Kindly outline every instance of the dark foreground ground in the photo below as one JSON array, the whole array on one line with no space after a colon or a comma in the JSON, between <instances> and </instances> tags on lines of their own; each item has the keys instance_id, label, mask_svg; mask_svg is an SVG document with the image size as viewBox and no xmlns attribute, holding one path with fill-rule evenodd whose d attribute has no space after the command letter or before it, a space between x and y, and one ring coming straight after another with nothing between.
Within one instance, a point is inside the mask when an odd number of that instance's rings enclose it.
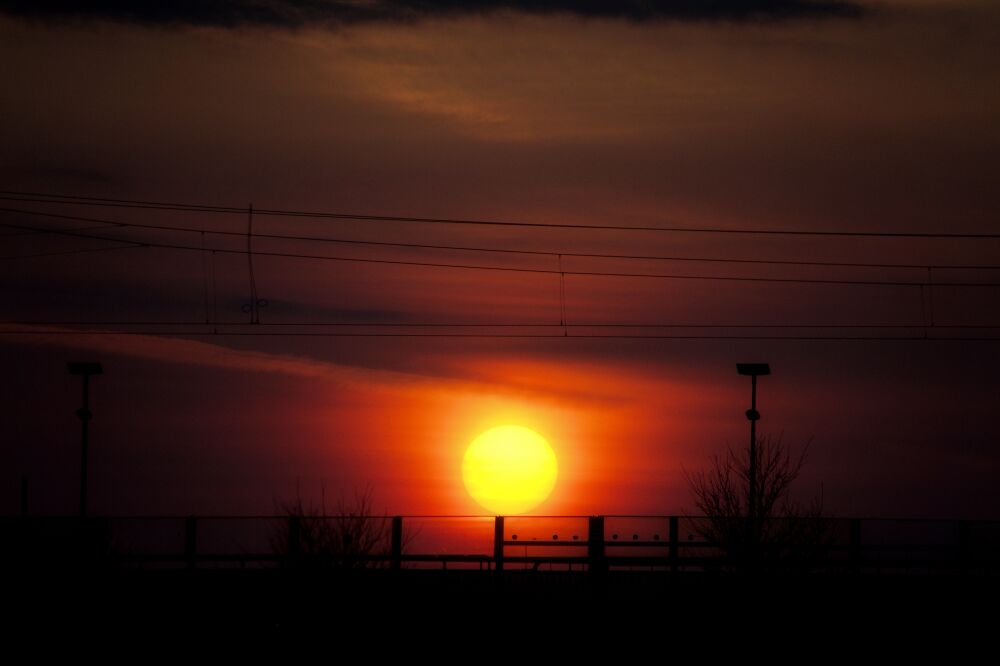
<instances>
[{"instance_id":1,"label":"dark foreground ground","mask_svg":"<svg viewBox=\"0 0 1000 666\"><path fill-rule=\"evenodd\" d=\"M61 627L106 632L140 629L171 630L229 629L241 632L303 630L389 631L384 640L391 641L394 626L436 626L446 629L455 623L488 625L500 621L513 627L578 618L591 623L618 623L633 617L665 627L765 624L777 634L803 624L869 628L913 621L926 626L963 619L987 622L998 636L1000 577L986 576L745 575L613 570L597 576L586 571L508 571L504 572L443 570L293 571L273 570L187 570L74 572L6 572L3 590L4 627L13 628Z\"/></svg>"}]
</instances>

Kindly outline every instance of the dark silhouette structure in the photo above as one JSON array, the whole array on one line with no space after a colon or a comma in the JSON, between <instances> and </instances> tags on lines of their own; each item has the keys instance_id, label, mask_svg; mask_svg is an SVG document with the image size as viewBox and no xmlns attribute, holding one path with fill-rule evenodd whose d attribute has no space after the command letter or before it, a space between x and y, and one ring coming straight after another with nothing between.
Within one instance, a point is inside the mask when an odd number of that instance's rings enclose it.
<instances>
[{"instance_id":1,"label":"dark silhouette structure","mask_svg":"<svg viewBox=\"0 0 1000 666\"><path fill-rule=\"evenodd\" d=\"M760 419L760 413L756 410L757 376L765 376L770 374L770 366L766 363L737 363L737 370L740 375L751 376L751 406L746 413L747 418L750 423L749 464L750 464L749 475L748 509L749 525L752 530L756 530L757 484L756 422Z\"/></svg>"},{"instance_id":2,"label":"dark silhouette structure","mask_svg":"<svg viewBox=\"0 0 1000 666\"><path fill-rule=\"evenodd\" d=\"M81 408L77 410L76 414L81 421L82 431L81 463L80 478L80 492L79 515L85 518L87 514L87 487L89 422L92 418L92 414L89 409L89 380L91 376L103 374L103 369L100 363L94 362L68 362L67 367L70 374L83 377L83 395Z\"/></svg>"},{"instance_id":3,"label":"dark silhouette structure","mask_svg":"<svg viewBox=\"0 0 1000 666\"><path fill-rule=\"evenodd\" d=\"M688 482L695 499L695 506L706 516L699 521L697 528L703 538L724 550L730 565L742 570L756 569L760 565L776 564L779 560L786 567L798 559L803 567L815 560L828 542L829 522L823 518L821 496L804 505L791 501L790 491L804 464L808 445L796 454L779 438L765 436L755 439L754 446L747 450L740 447L730 447L723 454L714 456L708 470L687 474Z\"/></svg>"},{"instance_id":4,"label":"dark silhouette structure","mask_svg":"<svg viewBox=\"0 0 1000 666\"><path fill-rule=\"evenodd\" d=\"M278 522L271 540L274 550L285 558L284 565L296 567L357 568L385 568L389 562L396 562L397 558L390 558L394 549L401 549L401 522L386 516L374 515L371 487L355 491L352 499L341 496L331 513L326 510L324 491L320 504L305 500L298 493L294 499L278 502L278 513L286 517Z\"/></svg>"}]
</instances>

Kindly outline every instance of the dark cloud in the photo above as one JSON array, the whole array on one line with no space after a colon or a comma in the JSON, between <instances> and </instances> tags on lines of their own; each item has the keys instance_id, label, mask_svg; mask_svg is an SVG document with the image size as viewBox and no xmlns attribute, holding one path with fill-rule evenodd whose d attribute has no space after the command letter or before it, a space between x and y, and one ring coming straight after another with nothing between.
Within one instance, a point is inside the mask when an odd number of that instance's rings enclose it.
<instances>
[{"instance_id":1,"label":"dark cloud","mask_svg":"<svg viewBox=\"0 0 1000 666\"><path fill-rule=\"evenodd\" d=\"M49 20L75 19L120 21L129 23L234 27L245 25L266 25L295 28L310 25L334 25L384 21L409 22L427 18L457 16L507 11L535 14L564 14L590 18L604 18L637 21L677 20L686 21L747 21L859 16L863 10L858 3L847 0L585 0L581 1L559 0L369 0L0 0L0 11L11 15Z\"/></svg>"}]
</instances>

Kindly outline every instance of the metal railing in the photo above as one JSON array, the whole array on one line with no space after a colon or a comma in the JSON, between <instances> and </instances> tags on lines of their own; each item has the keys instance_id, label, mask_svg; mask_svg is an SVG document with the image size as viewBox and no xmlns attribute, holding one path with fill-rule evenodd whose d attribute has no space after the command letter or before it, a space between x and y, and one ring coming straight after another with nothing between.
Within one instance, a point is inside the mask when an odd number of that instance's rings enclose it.
<instances>
[{"instance_id":1,"label":"metal railing","mask_svg":"<svg viewBox=\"0 0 1000 666\"><path fill-rule=\"evenodd\" d=\"M699 573L745 571L886 574L1000 575L1000 521L899 520L815 518L806 531L791 529L777 521L764 521L750 540L742 530L725 532L713 518L682 516L608 516L514 517L442 516L118 517L0 517L1 557L14 566L67 567L81 564L139 569L177 568L200 569L287 569L338 568L524 570L608 571L629 570Z\"/></svg>"}]
</instances>

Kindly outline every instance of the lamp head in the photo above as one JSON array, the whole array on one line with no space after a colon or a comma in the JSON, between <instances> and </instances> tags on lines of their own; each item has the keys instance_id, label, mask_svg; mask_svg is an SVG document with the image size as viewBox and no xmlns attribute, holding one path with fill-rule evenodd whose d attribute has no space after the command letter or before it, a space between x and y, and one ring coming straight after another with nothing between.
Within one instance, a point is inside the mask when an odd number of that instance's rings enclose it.
<instances>
[{"instance_id":1,"label":"lamp head","mask_svg":"<svg viewBox=\"0 0 1000 666\"><path fill-rule=\"evenodd\" d=\"M67 365L68 372L72 375L96 375L103 374L103 370L101 364L96 362L69 362Z\"/></svg>"},{"instance_id":2,"label":"lamp head","mask_svg":"<svg viewBox=\"0 0 1000 666\"><path fill-rule=\"evenodd\" d=\"M771 371L768 363L736 363L738 374L748 376L758 376L769 375Z\"/></svg>"}]
</instances>

